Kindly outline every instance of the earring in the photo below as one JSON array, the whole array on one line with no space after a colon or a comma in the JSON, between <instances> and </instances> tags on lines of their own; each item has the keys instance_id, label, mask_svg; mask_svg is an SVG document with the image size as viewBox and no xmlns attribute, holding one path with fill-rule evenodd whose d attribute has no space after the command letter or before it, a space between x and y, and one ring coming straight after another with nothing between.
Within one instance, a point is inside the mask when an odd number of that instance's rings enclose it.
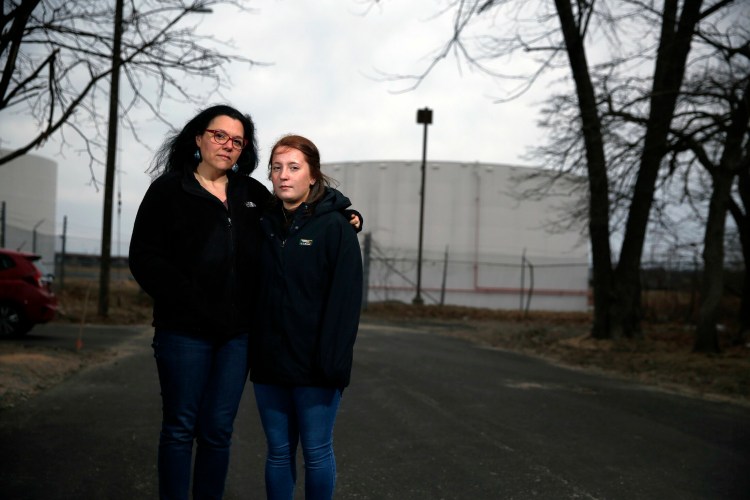
<instances>
[{"instance_id":1,"label":"earring","mask_svg":"<svg viewBox=\"0 0 750 500\"><path fill-rule=\"evenodd\" d=\"M200 151L201 150L197 149L194 154L194 158L198 161L200 162L201 160L201 156Z\"/></svg>"},{"instance_id":2,"label":"earring","mask_svg":"<svg viewBox=\"0 0 750 500\"><path fill-rule=\"evenodd\" d=\"M239 166L236 162L232 167L232 171L236 173L239 169Z\"/></svg>"}]
</instances>

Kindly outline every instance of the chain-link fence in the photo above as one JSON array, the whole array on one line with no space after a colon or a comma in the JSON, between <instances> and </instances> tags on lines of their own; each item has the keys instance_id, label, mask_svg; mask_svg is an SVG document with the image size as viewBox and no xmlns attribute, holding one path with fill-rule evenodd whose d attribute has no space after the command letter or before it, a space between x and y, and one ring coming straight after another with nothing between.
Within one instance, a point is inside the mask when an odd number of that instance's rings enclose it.
<instances>
[{"instance_id":1,"label":"chain-link fence","mask_svg":"<svg viewBox=\"0 0 750 500\"><path fill-rule=\"evenodd\" d=\"M444 252L424 251L421 260L421 282L419 288L419 298L426 304L460 305L498 309L587 311L591 309L590 265L582 260L521 255L500 255L462 254L445 247ZM702 260L696 255L693 259L655 259L643 263L641 274L643 316L650 320L694 321L699 307L702 276ZM67 247L76 251L63 250L63 234L53 235L5 224L5 247L40 254L43 270L55 275L57 287L63 286L65 278L98 281L100 269L100 239L66 235ZM365 302L397 301L411 304L417 296L419 257L414 250L384 248L365 234L362 238L366 277ZM743 286L744 264L733 262L725 271L725 298L727 314L731 315L738 305ZM116 239L113 243L110 278L113 282L132 280L127 261L127 252Z\"/></svg>"},{"instance_id":2,"label":"chain-link fence","mask_svg":"<svg viewBox=\"0 0 750 500\"><path fill-rule=\"evenodd\" d=\"M42 256L41 263L51 269L53 268L55 251L55 236L37 230L21 228L9 224L5 224L5 231L0 234L0 247L20 251L38 254Z\"/></svg>"},{"instance_id":3,"label":"chain-link fence","mask_svg":"<svg viewBox=\"0 0 750 500\"><path fill-rule=\"evenodd\" d=\"M421 263L422 267L420 298L425 304L448 304L499 309L566 311L588 311L592 306L590 283L591 270L589 264L580 260L520 255L462 255L447 248L442 254L435 252L424 252ZM703 267L701 259L679 260L669 259L644 262L641 272L642 306L644 318L655 321L695 321L700 303ZM371 302L386 301L413 302L417 297L418 255L413 251L383 248L366 237L363 247L367 280L366 300ZM744 275L744 266L734 263L725 270L725 291L721 313L723 317L734 317L738 310Z\"/></svg>"},{"instance_id":4,"label":"chain-link fence","mask_svg":"<svg viewBox=\"0 0 750 500\"><path fill-rule=\"evenodd\" d=\"M700 304L703 275L703 262L697 255L694 259L679 260L649 261L642 264L641 270L642 310L645 318L654 321L673 321L693 323L697 320ZM719 308L719 316L725 318L734 318L739 310L739 304L742 293L745 270L744 265L731 264L724 268L724 295Z\"/></svg>"},{"instance_id":5,"label":"chain-link fence","mask_svg":"<svg viewBox=\"0 0 750 500\"><path fill-rule=\"evenodd\" d=\"M381 247L366 234L363 249L367 282L367 301L393 301L410 302L419 300L427 304L447 304L500 309L586 311L590 306L589 281L589 264L581 259L572 259L522 255L486 255L452 252L447 247L444 252L424 251L421 260L415 251Z\"/></svg>"}]
</instances>

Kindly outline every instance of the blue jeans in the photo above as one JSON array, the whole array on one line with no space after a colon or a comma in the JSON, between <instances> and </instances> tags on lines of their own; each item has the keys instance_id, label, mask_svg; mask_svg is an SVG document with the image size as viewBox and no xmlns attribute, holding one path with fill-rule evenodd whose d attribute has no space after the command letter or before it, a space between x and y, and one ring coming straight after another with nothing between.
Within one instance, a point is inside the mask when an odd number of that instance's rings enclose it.
<instances>
[{"instance_id":1,"label":"blue jeans","mask_svg":"<svg viewBox=\"0 0 750 500\"><path fill-rule=\"evenodd\" d=\"M193 499L222 499L228 469L231 438L233 426L248 373L248 335L244 334L224 341L217 341L185 335L178 332L157 329L152 343L160 381L162 401L162 420L158 458L159 492L161 499L188 500L193 440L197 441L193 478Z\"/></svg>"},{"instance_id":2,"label":"blue jeans","mask_svg":"<svg viewBox=\"0 0 750 500\"><path fill-rule=\"evenodd\" d=\"M305 500L332 499L335 485L336 467L333 449L333 429L342 394L338 389L317 387L287 387L255 383L254 388L256 401L268 446L265 470L266 493L268 500L289 500L293 499L296 480L296 449L301 439L305 471Z\"/></svg>"}]
</instances>

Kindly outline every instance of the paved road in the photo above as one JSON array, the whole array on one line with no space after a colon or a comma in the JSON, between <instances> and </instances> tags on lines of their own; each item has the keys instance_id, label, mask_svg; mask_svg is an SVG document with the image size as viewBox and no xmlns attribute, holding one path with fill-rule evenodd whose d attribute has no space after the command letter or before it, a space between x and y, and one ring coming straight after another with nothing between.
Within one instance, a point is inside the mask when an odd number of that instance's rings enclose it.
<instances>
[{"instance_id":1,"label":"paved road","mask_svg":"<svg viewBox=\"0 0 750 500\"><path fill-rule=\"evenodd\" d=\"M339 475L337 499L750 499L750 412L748 408L675 396L630 383L567 370L519 355L477 347L460 340L441 337L417 330L364 324L358 341L352 387L346 389L335 433ZM66 382L17 407L0 413L0 499L99 499L126 500L155 498L155 452L159 420L158 384L150 348L150 330L124 327L89 328L84 332L90 349L97 342L122 342L119 349L128 354L111 363L79 373ZM263 439L252 398L252 387L248 386L237 420L227 500L262 498ZM73 327L49 325L34 331L46 343L72 346Z\"/></svg>"}]
</instances>

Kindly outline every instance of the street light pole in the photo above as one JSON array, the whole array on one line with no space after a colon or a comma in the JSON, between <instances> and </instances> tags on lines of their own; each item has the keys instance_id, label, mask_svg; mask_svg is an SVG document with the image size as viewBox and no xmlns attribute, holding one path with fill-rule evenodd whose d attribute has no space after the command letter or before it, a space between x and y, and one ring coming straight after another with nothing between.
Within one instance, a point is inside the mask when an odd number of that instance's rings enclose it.
<instances>
[{"instance_id":1,"label":"street light pole","mask_svg":"<svg viewBox=\"0 0 750 500\"><path fill-rule=\"evenodd\" d=\"M421 286L423 242L424 220L425 189L426 171L427 133L428 127L432 122L432 110L428 108L424 108L417 111L417 123L424 124L421 172L420 205L419 231L418 254L417 277L417 285L416 294L413 300L413 304L421 306L424 302L421 296Z\"/></svg>"}]
</instances>

